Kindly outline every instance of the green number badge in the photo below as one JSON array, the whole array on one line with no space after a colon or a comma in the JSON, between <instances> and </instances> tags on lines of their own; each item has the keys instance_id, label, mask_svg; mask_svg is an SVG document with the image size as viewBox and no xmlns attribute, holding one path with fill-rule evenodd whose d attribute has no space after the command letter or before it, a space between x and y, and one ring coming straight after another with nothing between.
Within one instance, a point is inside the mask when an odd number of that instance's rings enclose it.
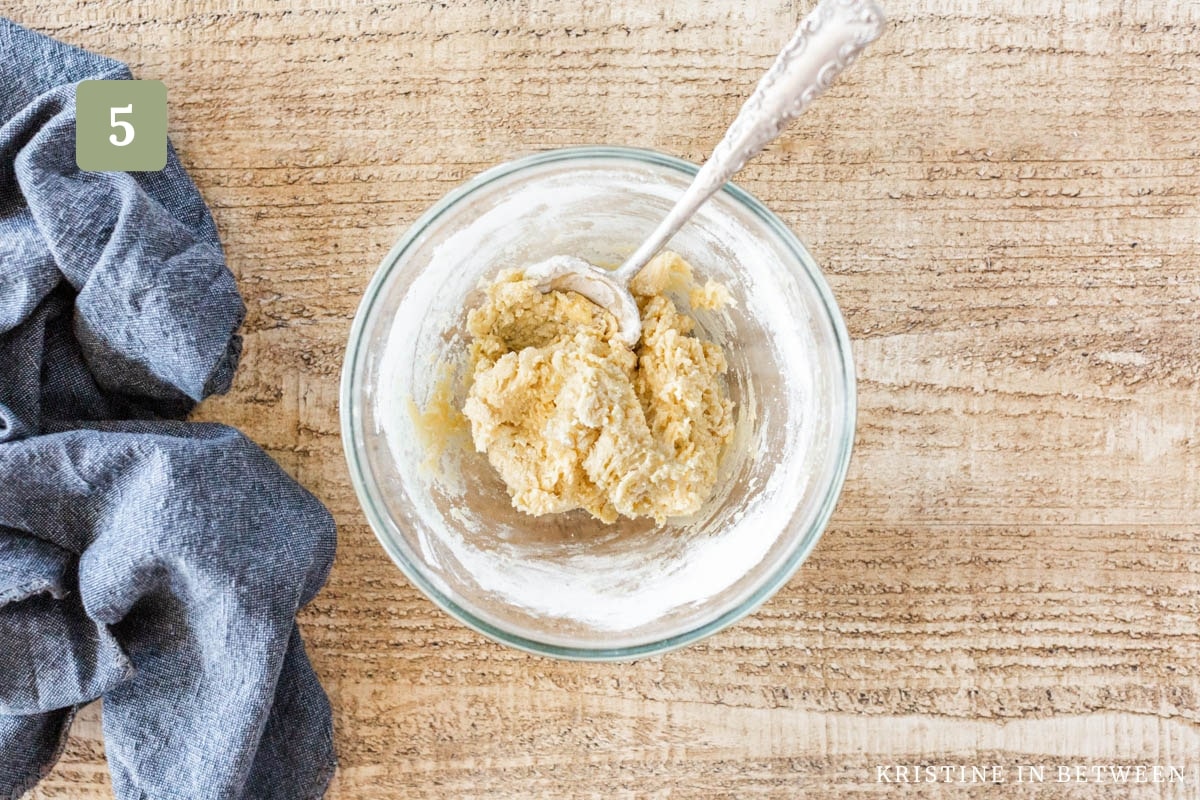
<instances>
[{"instance_id":1,"label":"green number badge","mask_svg":"<svg viewBox=\"0 0 1200 800\"><path fill-rule=\"evenodd\" d=\"M165 84L155 80L89 80L79 83L76 93L76 162L79 169L87 171L156 171L165 168L167 159L167 94Z\"/></svg>"}]
</instances>

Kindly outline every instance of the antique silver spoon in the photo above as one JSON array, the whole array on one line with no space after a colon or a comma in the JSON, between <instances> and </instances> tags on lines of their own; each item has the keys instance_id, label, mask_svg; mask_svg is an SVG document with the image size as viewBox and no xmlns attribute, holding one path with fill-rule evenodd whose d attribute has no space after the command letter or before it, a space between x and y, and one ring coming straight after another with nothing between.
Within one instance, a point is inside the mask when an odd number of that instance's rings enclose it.
<instances>
[{"instance_id":1,"label":"antique silver spoon","mask_svg":"<svg viewBox=\"0 0 1200 800\"><path fill-rule=\"evenodd\" d=\"M559 255L525 269L526 277L537 282L541 291L575 291L611 311L620 325L621 336L632 348L642 336L639 309L629 289L630 280L653 258L699 208L755 155L778 136L790 121L799 115L884 29L883 11L871 0L821 0L802 22L745 104L719 144L663 221L620 267L610 271L573 256Z\"/></svg>"}]
</instances>

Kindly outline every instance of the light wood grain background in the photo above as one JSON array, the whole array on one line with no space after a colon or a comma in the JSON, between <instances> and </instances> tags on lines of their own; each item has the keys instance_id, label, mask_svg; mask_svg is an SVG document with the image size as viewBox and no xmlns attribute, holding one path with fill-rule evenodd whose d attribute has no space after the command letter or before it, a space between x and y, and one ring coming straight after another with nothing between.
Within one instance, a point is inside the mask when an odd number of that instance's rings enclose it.
<instances>
[{"instance_id":1,"label":"light wood grain background","mask_svg":"<svg viewBox=\"0 0 1200 800\"><path fill-rule=\"evenodd\" d=\"M669 797L1200 798L1200 154L1200 3L1141 0L890 0L890 31L838 86L739 179L797 231L825 267L855 341L862 411L846 493L821 544L789 585L755 615L698 647L625 665L562 664L498 647L451 620L405 582L374 541L349 486L338 435L337 386L344 344L359 297L380 259L414 217L467 176L519 153L584 142L641 145L700 161L809 4L808 0L733 0L348 2L0 0L0 12L36 29L129 62L138 76L168 83L173 141L212 207L249 309L244 362L231 395L205 404L200 417L239 425L332 508L340 525L340 552L328 587L301 618L311 654L333 700L341 767L331 798ZM1186 770L1186 785L1124 787L1077 784L889 787L875 783L875 764L1174 764ZM98 709L84 712L62 761L33 798L108 798Z\"/></svg>"}]
</instances>

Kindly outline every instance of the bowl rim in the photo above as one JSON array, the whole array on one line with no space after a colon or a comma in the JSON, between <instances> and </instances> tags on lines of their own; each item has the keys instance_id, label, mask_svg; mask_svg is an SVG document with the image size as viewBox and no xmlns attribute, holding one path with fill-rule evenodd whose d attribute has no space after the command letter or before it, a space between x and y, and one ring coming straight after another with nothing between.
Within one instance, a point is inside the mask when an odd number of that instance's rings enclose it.
<instances>
[{"instance_id":1,"label":"bowl rim","mask_svg":"<svg viewBox=\"0 0 1200 800\"><path fill-rule=\"evenodd\" d=\"M626 661L679 649L716 633L751 614L790 580L821 538L841 494L853 450L857 413L856 375L850 337L843 317L820 267L797 236L757 198L730 181L720 191L732 197L761 220L795 256L814 287L831 325L839 354L846 397L843 410L843 423L833 474L811 526L796 547L742 603L707 622L670 637L628 647L596 648L555 645L515 634L474 615L434 585L384 532L388 525L366 481L371 469L362 462L355 440L362 411L354 403L353 390L360 359L362 335L381 290L403 255L440 216L471 194L509 175L556 162L587 159L646 163L671 169L690 179L700 169L696 164L646 148L604 145L557 148L515 158L482 171L445 194L411 224L381 262L363 293L350 330L340 383L339 412L343 448L356 497L376 538L406 578L448 615L491 640L534 654L575 661Z\"/></svg>"}]
</instances>

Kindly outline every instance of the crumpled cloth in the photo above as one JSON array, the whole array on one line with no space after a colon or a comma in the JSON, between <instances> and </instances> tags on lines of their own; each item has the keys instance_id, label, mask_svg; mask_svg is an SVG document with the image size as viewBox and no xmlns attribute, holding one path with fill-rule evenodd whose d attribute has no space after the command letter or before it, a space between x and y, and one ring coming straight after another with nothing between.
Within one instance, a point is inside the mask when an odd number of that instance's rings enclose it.
<instances>
[{"instance_id":1,"label":"crumpled cloth","mask_svg":"<svg viewBox=\"0 0 1200 800\"><path fill-rule=\"evenodd\" d=\"M316 798L323 795L334 770L330 706L304 651L294 615L323 585L333 558L336 534L329 512L253 443L231 427L180 421L205 395L228 390L238 358L244 307L203 201L171 150L165 171L139 174L79 172L74 158L74 90L80 79L131 77L124 65L69 47L0 18L0 798L18 797L48 771L60 753L77 708L102 696L105 745L115 795L123 800Z\"/></svg>"}]
</instances>

